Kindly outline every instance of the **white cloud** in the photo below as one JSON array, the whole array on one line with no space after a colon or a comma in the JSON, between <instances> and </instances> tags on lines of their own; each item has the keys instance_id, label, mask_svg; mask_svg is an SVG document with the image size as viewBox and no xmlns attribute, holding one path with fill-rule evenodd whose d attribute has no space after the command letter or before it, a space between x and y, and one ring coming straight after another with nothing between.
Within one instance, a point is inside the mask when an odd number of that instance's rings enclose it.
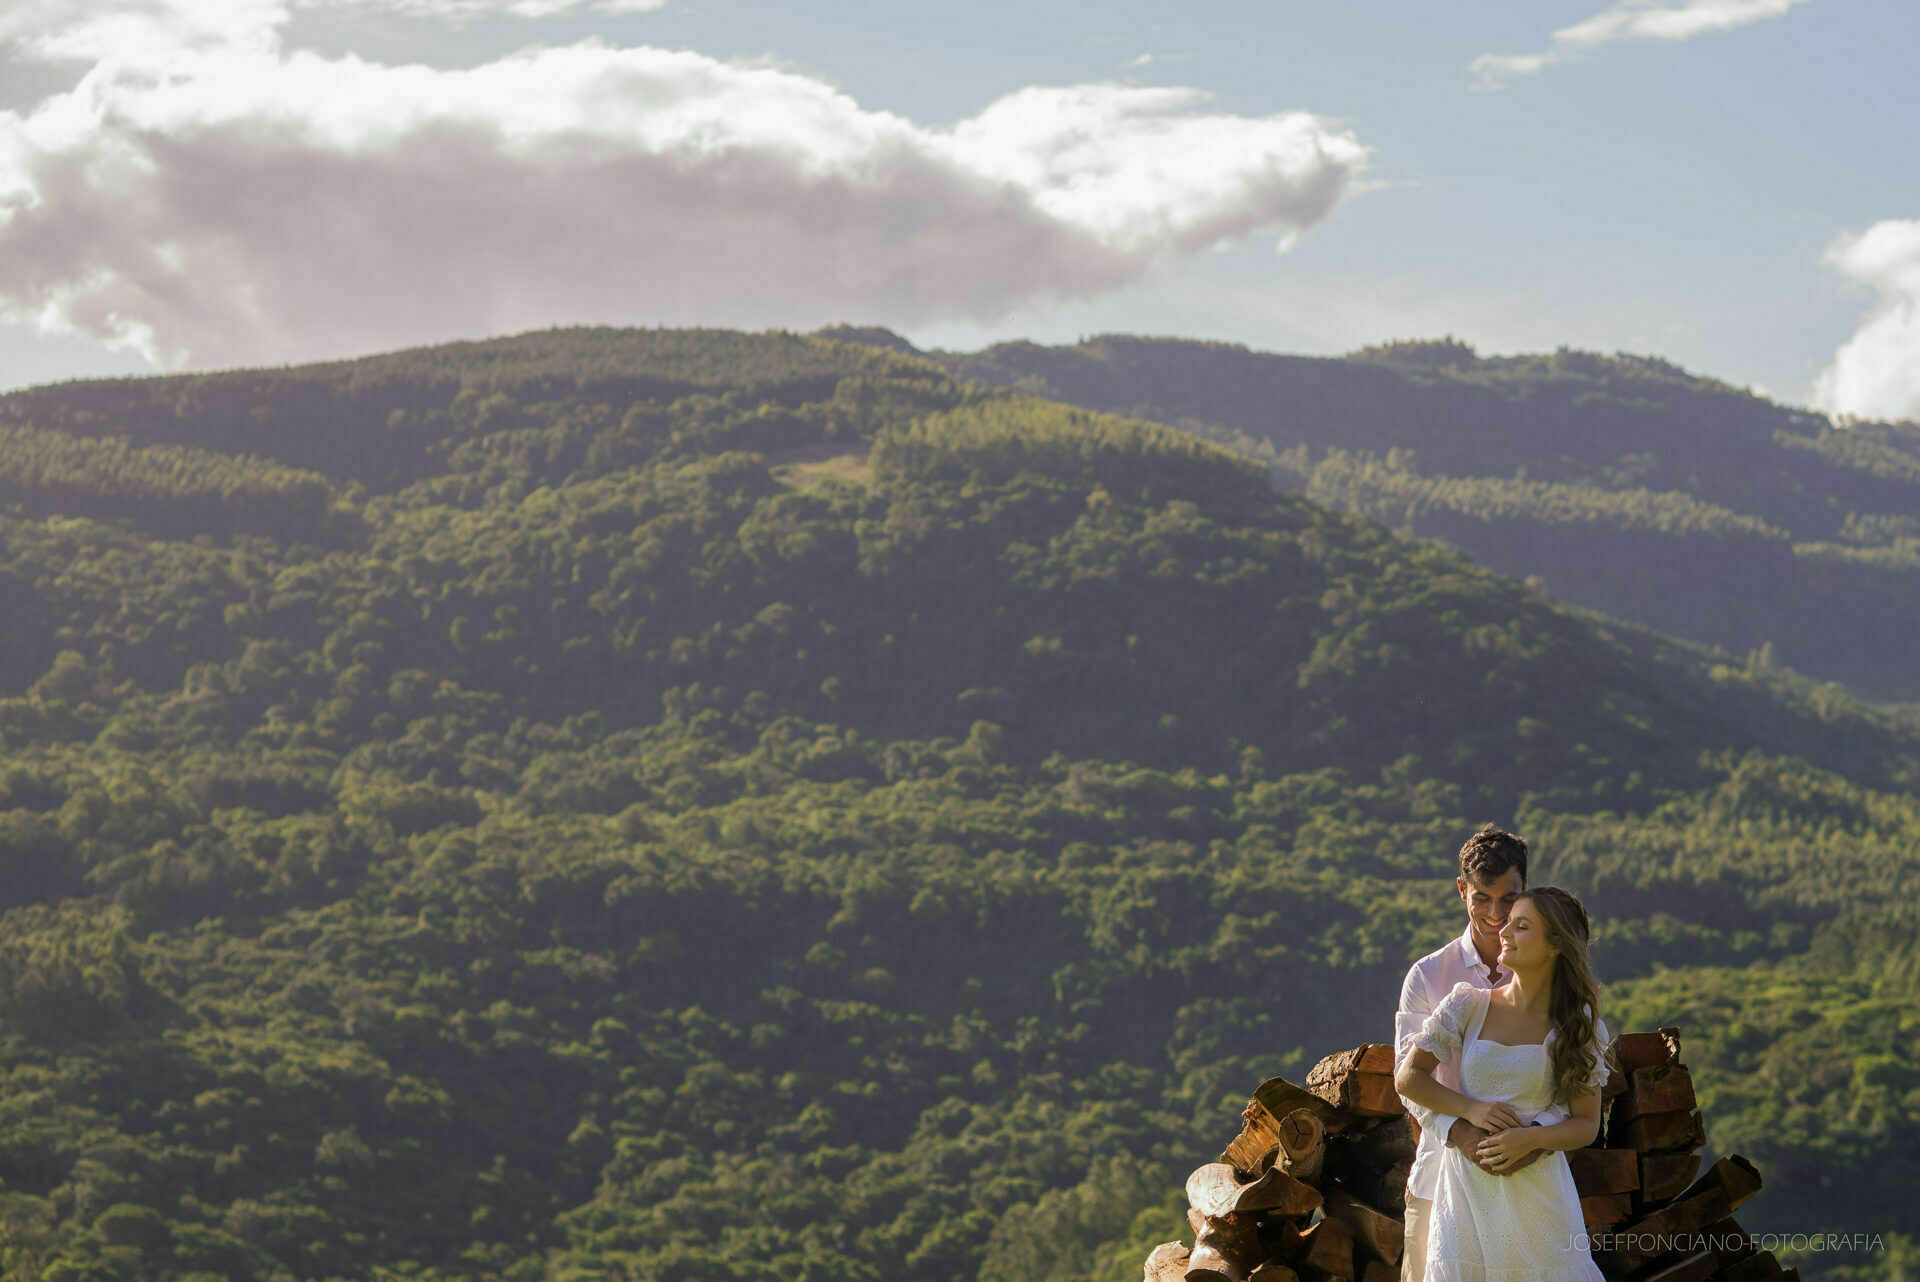
<instances>
[{"instance_id":1,"label":"white cloud","mask_svg":"<svg viewBox=\"0 0 1920 1282\"><path fill-rule=\"evenodd\" d=\"M587 44L534 50L462 71L282 51L267 19L222 46L207 15L243 0L203 0L160 52L91 27L96 62L74 88L24 113L0 113L0 315L138 350L164 366L305 359L569 322L808 326L848 317L900 325L1001 316L1025 302L1087 298L1139 279L1157 266L1259 232L1287 243L1331 212L1367 153L1350 134L1302 112L1257 118L1209 114L1198 91L1104 85L1023 89L948 130L862 107L824 82L777 68L723 63L693 53Z\"/></svg>"},{"instance_id":2,"label":"white cloud","mask_svg":"<svg viewBox=\"0 0 1920 1282\"><path fill-rule=\"evenodd\" d=\"M46 60L90 62L120 56L150 60L161 51L215 47L273 47L277 32L295 12L375 10L406 17L462 22L501 15L534 20L587 11L614 16L663 9L669 0L109 0L5 0L0 5L0 50L9 47L18 55Z\"/></svg>"},{"instance_id":3,"label":"white cloud","mask_svg":"<svg viewBox=\"0 0 1920 1282\"><path fill-rule=\"evenodd\" d=\"M1806 0L1682 0L1678 3L1662 3L1658 0L1621 0L1612 7L1553 33L1547 51L1520 55L1481 55L1469 66L1478 78L1477 87L1496 88L1506 77L1535 74L1547 66L1563 62L1600 45L1626 39L1684 40L1705 34L1730 30L1783 15Z\"/></svg>"},{"instance_id":4,"label":"white cloud","mask_svg":"<svg viewBox=\"0 0 1920 1282\"><path fill-rule=\"evenodd\" d=\"M1862 235L1841 237L1828 249L1824 261L1846 275L1877 290L1880 298L1859 329L1842 345L1816 382L1816 404L1832 412L1876 419L1920 419L1920 223L1920 219L1880 221Z\"/></svg>"}]
</instances>

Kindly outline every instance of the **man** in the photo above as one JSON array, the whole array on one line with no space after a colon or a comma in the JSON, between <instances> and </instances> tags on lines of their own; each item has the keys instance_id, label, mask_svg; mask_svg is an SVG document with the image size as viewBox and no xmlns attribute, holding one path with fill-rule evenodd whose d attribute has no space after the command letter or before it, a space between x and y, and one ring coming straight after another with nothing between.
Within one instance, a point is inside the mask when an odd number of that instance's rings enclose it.
<instances>
[{"instance_id":1,"label":"man","mask_svg":"<svg viewBox=\"0 0 1920 1282\"><path fill-rule=\"evenodd\" d=\"M1396 1020L1396 1061L1404 1058L1428 1014L1461 981L1491 990L1511 977L1498 968L1499 936L1515 901L1526 890L1529 848L1521 838L1487 824L1473 834L1459 852L1458 892L1467 909L1468 923L1464 933L1412 965L1404 980ZM1404 1250L1401 1274L1403 1282L1422 1282L1430 1217L1443 1145L1452 1145L1475 1161L1478 1142L1488 1134L1464 1119L1433 1113L1403 1098L1403 1102L1420 1129L1419 1145L1407 1185ZM1455 1090L1460 1089L1458 1056L1434 1070L1434 1079ZM1541 1155L1537 1150L1504 1172L1523 1169Z\"/></svg>"}]
</instances>

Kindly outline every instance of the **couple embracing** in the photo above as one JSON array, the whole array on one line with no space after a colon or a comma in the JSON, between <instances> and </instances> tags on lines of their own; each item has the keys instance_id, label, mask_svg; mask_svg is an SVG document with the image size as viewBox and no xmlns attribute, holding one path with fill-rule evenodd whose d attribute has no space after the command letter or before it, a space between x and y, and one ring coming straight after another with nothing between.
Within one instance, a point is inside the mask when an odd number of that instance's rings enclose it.
<instances>
[{"instance_id":1,"label":"couple embracing","mask_svg":"<svg viewBox=\"0 0 1920 1282\"><path fill-rule=\"evenodd\" d=\"M1458 887L1469 917L1464 933L1414 964L1405 979L1396 1020L1396 1087L1422 1132L1406 1196L1403 1282L1602 1282L1586 1244L1580 1205L1565 1151L1588 1146L1597 1135L1608 1033L1597 1016L1598 986L1588 961L1589 922L1579 900L1559 887L1527 887L1528 846L1516 836L1488 825L1471 836L1460 852Z\"/></svg>"}]
</instances>

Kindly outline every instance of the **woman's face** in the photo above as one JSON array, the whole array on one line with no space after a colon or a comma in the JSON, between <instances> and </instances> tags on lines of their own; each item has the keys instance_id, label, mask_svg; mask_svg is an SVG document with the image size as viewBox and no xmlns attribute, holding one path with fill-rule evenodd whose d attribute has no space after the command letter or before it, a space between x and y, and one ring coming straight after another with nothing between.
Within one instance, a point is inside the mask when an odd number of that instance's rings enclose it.
<instances>
[{"instance_id":1,"label":"woman's face","mask_svg":"<svg viewBox=\"0 0 1920 1282\"><path fill-rule=\"evenodd\" d=\"M1516 969L1535 970L1545 966L1557 952L1548 945L1542 917L1531 898L1523 896L1516 901L1506 922L1499 932L1501 943L1499 959L1503 964Z\"/></svg>"}]
</instances>

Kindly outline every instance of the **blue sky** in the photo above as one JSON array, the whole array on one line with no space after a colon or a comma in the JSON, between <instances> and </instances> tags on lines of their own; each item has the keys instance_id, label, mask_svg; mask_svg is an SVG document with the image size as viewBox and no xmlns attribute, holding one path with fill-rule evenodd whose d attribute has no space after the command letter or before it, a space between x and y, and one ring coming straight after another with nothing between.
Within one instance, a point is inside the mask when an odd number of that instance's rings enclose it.
<instances>
[{"instance_id":1,"label":"blue sky","mask_svg":"<svg viewBox=\"0 0 1920 1282\"><path fill-rule=\"evenodd\" d=\"M0 240L0 386L82 375L303 359L557 323L808 325L831 319L887 323L929 347L1127 331L1227 339L1269 350L1328 354L1391 338L1455 334L1492 353L1568 346L1653 353L1786 401L1886 417L1920 414L1920 171L1902 159L1920 110L1914 5L1823 0L1390 4L986 2L962 6L677 0L647 12L603 13L586 0L523 0L550 15L519 17L501 0L127 0L132 27L101 29L99 0L26 0L1 65ZM447 73L506 67L533 45L554 55L589 40L611 55L649 48L712 62L548 60L461 85L452 107L430 74L385 74L409 63ZM660 157L715 153L714 136L758 158L757 177L689 171ZM838 217L823 172L863 176L898 164ZM603 88L580 89L563 120L543 100L549 85L602 85L618 70L617 128ZM1014 213L950 211L994 183L1019 189ZM667 138L645 116L693 102L710 114ZM1489 77L1476 59L1553 51L1545 66ZM599 159L568 169L547 159L589 134ZM376 123L385 94L416 131L401 141ZM521 254L546 224L578 254ZM299 50L320 88L280 90ZM789 137L779 122L810 117L815 89L838 97ZM1199 91L1179 101L1116 94L1159 88ZM1105 87L1066 99L1036 89ZM145 164L108 172L133 147ZM1052 121L1036 140L1023 117Z\"/></svg>"}]
</instances>

